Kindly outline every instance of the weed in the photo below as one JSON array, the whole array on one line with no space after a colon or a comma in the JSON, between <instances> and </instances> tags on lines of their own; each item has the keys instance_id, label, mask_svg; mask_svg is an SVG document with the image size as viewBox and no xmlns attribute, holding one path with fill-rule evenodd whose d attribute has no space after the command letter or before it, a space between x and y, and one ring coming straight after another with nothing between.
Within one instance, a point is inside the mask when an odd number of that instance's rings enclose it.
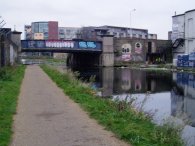
<instances>
[{"instance_id":1,"label":"weed","mask_svg":"<svg viewBox=\"0 0 195 146\"><path fill-rule=\"evenodd\" d=\"M4 68L0 69L0 81L8 81L12 80L12 78L10 70L7 68Z\"/></svg>"}]
</instances>

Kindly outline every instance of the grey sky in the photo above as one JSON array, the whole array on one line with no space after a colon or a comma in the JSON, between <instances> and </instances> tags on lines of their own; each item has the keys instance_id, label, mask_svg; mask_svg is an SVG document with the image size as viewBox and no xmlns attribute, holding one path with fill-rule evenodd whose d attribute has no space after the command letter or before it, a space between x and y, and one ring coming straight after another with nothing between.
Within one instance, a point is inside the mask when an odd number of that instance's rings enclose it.
<instances>
[{"instance_id":1,"label":"grey sky","mask_svg":"<svg viewBox=\"0 0 195 146\"><path fill-rule=\"evenodd\" d=\"M106 25L121 26L130 27L130 11L135 8L137 10L135 12L131 12L131 26L135 28L139 28L148 29L150 33L156 33L159 39L167 39L167 35L168 31L172 29L172 17L175 11L179 14L183 13L188 10L195 9L195 0L135 0L33 0L29 1L25 0L1 0L0 5L0 14L7 23L5 27L9 27L14 28L14 25L16 25L16 29L23 32L25 24L30 24L35 21L47 21L54 20L59 22L59 26L73 26L77 27L86 26L93 26Z\"/></svg>"}]
</instances>

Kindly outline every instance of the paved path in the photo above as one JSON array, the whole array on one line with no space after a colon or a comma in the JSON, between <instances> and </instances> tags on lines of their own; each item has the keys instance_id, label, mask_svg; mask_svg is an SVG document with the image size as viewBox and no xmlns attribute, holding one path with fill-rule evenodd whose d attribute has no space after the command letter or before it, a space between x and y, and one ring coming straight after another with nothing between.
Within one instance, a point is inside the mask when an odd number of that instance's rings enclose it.
<instances>
[{"instance_id":1,"label":"paved path","mask_svg":"<svg viewBox=\"0 0 195 146\"><path fill-rule=\"evenodd\" d=\"M96 121L89 118L87 114L75 103L66 96L64 94L62 90L58 88L40 68L41 67L35 66L28 66L26 70L25 75L21 89L18 104L17 113L14 119L14 133L12 142L10 146L128 146L123 142L122 142L116 138L112 133L107 131L102 127L98 125Z\"/></svg>"}]
</instances>

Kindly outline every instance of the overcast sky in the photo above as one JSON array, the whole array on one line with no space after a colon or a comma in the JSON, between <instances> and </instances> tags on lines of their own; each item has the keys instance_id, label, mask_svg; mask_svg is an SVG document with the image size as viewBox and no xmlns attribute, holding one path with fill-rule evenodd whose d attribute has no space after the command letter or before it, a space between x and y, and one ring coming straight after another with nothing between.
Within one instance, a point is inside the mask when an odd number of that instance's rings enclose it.
<instances>
[{"instance_id":1,"label":"overcast sky","mask_svg":"<svg viewBox=\"0 0 195 146\"><path fill-rule=\"evenodd\" d=\"M5 27L11 27L13 30L16 25L16 29L23 32L25 24L31 24L31 22L40 21L58 21L60 26L68 27L71 26L77 27L88 26L96 26L105 25L120 26L147 29L149 30L149 33L156 33L159 39L167 39L167 35L168 31L172 29L172 17L176 11L177 14L181 14L188 10L195 9L195 0L0 0L0 14L6 22ZM130 12L131 14L131 24L130 21ZM136 12L131 10L136 9Z\"/></svg>"}]
</instances>

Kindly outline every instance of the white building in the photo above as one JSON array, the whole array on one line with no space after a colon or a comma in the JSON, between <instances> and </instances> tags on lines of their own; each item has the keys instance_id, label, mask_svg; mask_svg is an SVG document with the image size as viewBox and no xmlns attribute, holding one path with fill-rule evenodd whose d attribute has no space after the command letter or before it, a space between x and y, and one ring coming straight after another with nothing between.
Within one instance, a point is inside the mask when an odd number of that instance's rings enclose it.
<instances>
[{"instance_id":1,"label":"white building","mask_svg":"<svg viewBox=\"0 0 195 146\"><path fill-rule=\"evenodd\" d=\"M184 14L172 16L172 34L171 38L173 43L173 56L175 60L179 54L189 54L193 52L195 52L195 8L194 10L186 11Z\"/></svg>"},{"instance_id":2,"label":"white building","mask_svg":"<svg viewBox=\"0 0 195 146\"><path fill-rule=\"evenodd\" d=\"M58 32L59 30L59 36L58 34L59 39L66 40L71 40L77 38L77 37L78 32L79 34L80 28L76 27L59 27Z\"/></svg>"},{"instance_id":3,"label":"white building","mask_svg":"<svg viewBox=\"0 0 195 146\"><path fill-rule=\"evenodd\" d=\"M195 52L195 8L194 10L188 11L185 13L185 53L188 54L192 52Z\"/></svg>"},{"instance_id":4,"label":"white building","mask_svg":"<svg viewBox=\"0 0 195 146\"><path fill-rule=\"evenodd\" d=\"M157 34L149 34L147 29L142 29L132 28L124 27L110 26L104 25L106 26L100 26L100 27L108 30L108 34L113 35L115 35L113 36L119 38L124 37L122 38L129 37L135 38L148 39L157 39Z\"/></svg>"}]
</instances>

